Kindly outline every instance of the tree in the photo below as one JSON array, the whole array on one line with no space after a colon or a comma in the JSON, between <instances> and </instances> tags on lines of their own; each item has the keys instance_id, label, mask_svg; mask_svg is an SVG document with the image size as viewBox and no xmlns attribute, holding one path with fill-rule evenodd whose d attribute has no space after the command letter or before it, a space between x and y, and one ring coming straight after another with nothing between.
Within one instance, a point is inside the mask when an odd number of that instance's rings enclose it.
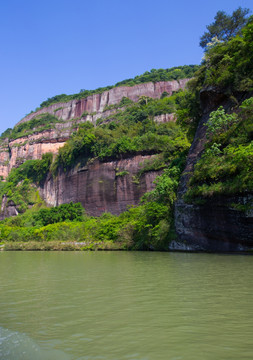
<instances>
[{"instance_id":1,"label":"tree","mask_svg":"<svg viewBox=\"0 0 253 360\"><path fill-rule=\"evenodd\" d=\"M220 41L227 41L236 35L240 33L242 28L247 22L247 16L250 11L248 8L243 8L239 7L238 9L233 12L231 16L227 14L223 11L218 11L215 17L215 21L206 27L208 31L203 34L200 39L200 46L206 50L208 43L212 42L212 39L215 38Z\"/></svg>"},{"instance_id":2,"label":"tree","mask_svg":"<svg viewBox=\"0 0 253 360\"><path fill-rule=\"evenodd\" d=\"M228 130L231 125L238 121L238 117L235 113L229 114L225 114L225 109L221 106L215 111L211 112L208 122L205 124L207 127L207 136L209 137L210 135L219 134Z\"/></svg>"}]
</instances>

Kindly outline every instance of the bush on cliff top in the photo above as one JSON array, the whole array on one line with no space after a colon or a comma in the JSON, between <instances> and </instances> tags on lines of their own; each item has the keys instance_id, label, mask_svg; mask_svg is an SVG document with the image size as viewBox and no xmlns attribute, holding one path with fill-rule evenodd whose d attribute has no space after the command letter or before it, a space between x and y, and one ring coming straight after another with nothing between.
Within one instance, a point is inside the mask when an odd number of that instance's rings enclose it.
<instances>
[{"instance_id":1,"label":"bush on cliff top","mask_svg":"<svg viewBox=\"0 0 253 360\"><path fill-rule=\"evenodd\" d=\"M202 87L205 86L214 85L223 88L225 92L230 93L237 91L249 91L253 89L253 68L252 64L253 58L253 16L250 16L246 25L241 31L242 35L238 35L226 42L215 43L217 44L209 48L205 54L205 55L202 65L196 74L198 81L198 86Z\"/></svg>"},{"instance_id":2,"label":"bush on cliff top","mask_svg":"<svg viewBox=\"0 0 253 360\"><path fill-rule=\"evenodd\" d=\"M242 27L246 25L247 21L247 17L250 12L249 8L242 8L240 7L234 11L231 16L227 14L223 11L218 11L215 17L215 21L206 27L208 31L204 33L201 37L200 42L200 46L205 49L206 49L211 45L214 38L218 42L222 42L230 40L233 37L238 34L241 34Z\"/></svg>"},{"instance_id":3,"label":"bush on cliff top","mask_svg":"<svg viewBox=\"0 0 253 360\"><path fill-rule=\"evenodd\" d=\"M60 122L60 120L54 116L48 113L47 113L36 116L35 118L34 118L28 121L21 123L17 125L12 129L8 129L1 135L1 139L7 137L12 140L14 140L24 136L28 136L32 134L36 131L41 131L48 130L53 128L55 123Z\"/></svg>"}]
</instances>

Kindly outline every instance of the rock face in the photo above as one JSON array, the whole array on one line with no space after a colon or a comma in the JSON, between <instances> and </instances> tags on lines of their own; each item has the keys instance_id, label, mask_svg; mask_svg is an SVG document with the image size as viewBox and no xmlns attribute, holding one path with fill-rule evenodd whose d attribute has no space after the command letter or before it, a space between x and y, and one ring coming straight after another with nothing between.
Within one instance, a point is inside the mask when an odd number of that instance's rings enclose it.
<instances>
[{"instance_id":1,"label":"rock face","mask_svg":"<svg viewBox=\"0 0 253 360\"><path fill-rule=\"evenodd\" d=\"M130 158L102 163L98 161L86 166L76 168L67 173L60 173L54 180L52 177L48 178L40 192L42 196L48 204L56 206L64 203L75 202L81 202L88 214L94 216L98 216L105 212L110 212L113 214L119 214L127 209L128 206L138 204L141 196L146 192L154 188L153 180L154 181L159 172L151 171L146 173L139 177L138 173L141 168L143 162L155 157L151 155L147 156L138 155Z\"/></svg>"},{"instance_id":2,"label":"rock face","mask_svg":"<svg viewBox=\"0 0 253 360\"><path fill-rule=\"evenodd\" d=\"M95 94L83 99L70 101L66 103L58 103L39 110L24 117L18 124L28 121L37 116L44 113L49 113L65 121L81 117L83 113L96 114L96 116L91 118L93 121L102 116L106 106L118 104L123 97L127 97L135 102L142 96L147 96L153 98L160 98L163 92L167 92L170 96L174 92L184 88L189 79L184 79L180 80L177 80L152 83L154 82L139 84L131 87L127 86L122 86L113 88L100 94Z\"/></svg>"},{"instance_id":3,"label":"rock face","mask_svg":"<svg viewBox=\"0 0 253 360\"><path fill-rule=\"evenodd\" d=\"M196 251L246 251L253 248L253 209L243 212L236 209L233 204L244 204L253 200L253 194L245 194L239 197L220 197L208 201L203 205L194 205L185 203L184 196L187 190L187 185L195 164L201 155L206 141L206 130L204 125L208 119L211 111L222 105L228 110L231 106L230 100L221 92L214 88L209 88L202 91L201 96L203 115L199 125L187 159L186 167L180 181L178 192L178 199L175 205L175 224L177 235L177 240L171 242L169 248L173 250ZM89 215L98 216L105 212L120 214L130 205L138 204L141 196L154 188L153 182L160 172L150 171L139 176L144 162L149 160L156 155L139 155L114 161L101 162L97 161L83 166L79 165L67 173L62 172L58 174L56 178L48 177L40 191L41 196L49 204L54 206L71 202L81 202ZM188 80L141 84L131 87L122 87L114 88L101 94L92 95L84 99L55 104L31 114L22 119L20 123L27 121L43 113L50 113L61 119L61 123L56 123L52 129L39 132L11 141L2 141L0 145L0 176L6 178L11 168L16 166L29 159L40 159L44 153L51 152L55 155L77 127L80 122L89 121L95 123L98 118L108 118L116 109L106 110L106 106L117 104L125 96L136 102L143 95L155 98L159 98L164 91L170 94L174 91L184 88ZM0 220L6 217L18 215L14 204L4 196L0 216ZM164 114L155 117L155 121L160 122L175 121L174 114Z\"/></svg>"},{"instance_id":4,"label":"rock face","mask_svg":"<svg viewBox=\"0 0 253 360\"><path fill-rule=\"evenodd\" d=\"M34 159L41 159L42 155L48 152L55 154L57 154L59 148L63 146L66 140L69 138L70 132L59 135L55 129L45 131L11 141L1 146L0 151L0 175L5 180L11 169L18 166L27 160Z\"/></svg>"},{"instance_id":5,"label":"rock face","mask_svg":"<svg viewBox=\"0 0 253 360\"><path fill-rule=\"evenodd\" d=\"M8 217L14 216L18 215L18 213L15 205L13 201L8 201L7 197L5 196L3 196L1 207L0 218L0 220L2 220Z\"/></svg>"},{"instance_id":6,"label":"rock face","mask_svg":"<svg viewBox=\"0 0 253 360\"><path fill-rule=\"evenodd\" d=\"M33 134L10 141L6 139L0 143L0 176L5 179L13 167L17 167L27 160L32 159L41 159L43 154L50 152L56 155L60 147L62 147L81 122L92 121L95 125L98 118L109 120L111 116L116 110L115 108L107 109L108 106L118 104L124 96L135 102L142 96L146 96L159 99L164 91L170 94L180 89L184 89L188 79L182 80L140 84L131 87L127 86L117 87L99 94L95 94L86 98L65 103L58 103L29 114L17 124L26 122L44 113L49 113L58 118L59 122L54 123L51 129L42 131L34 129ZM97 161L87 166L76 168L68 173L60 173L56 179L48 178L40 191L42 196L48 204L57 205L64 203L80 201L90 215L98 216L107 211L117 215L127 209L127 205L136 205L144 193L154 188L153 182L159 172L148 172L139 177L138 173L142 166L142 162L153 157L137 155L131 158L102 163ZM6 198L2 200L1 218L18 215L14 204L10 202ZM155 121L162 122L175 121L174 114L166 114L157 117Z\"/></svg>"},{"instance_id":7,"label":"rock face","mask_svg":"<svg viewBox=\"0 0 253 360\"><path fill-rule=\"evenodd\" d=\"M203 205L193 205L185 203L183 197L187 190L187 184L189 180L195 164L201 155L206 141L206 129L204 125L208 119L211 111L216 110L221 104L227 110L232 107L229 99L214 89L206 89L201 95L203 111L203 115L196 132L195 137L189 152L185 169L182 175L178 191L178 199L175 205L175 224L178 240L174 241L170 244L170 249L173 250L225 252L236 251L246 251L253 248L253 211L244 212L235 209L232 204L244 204L253 198L253 194L245 194L245 196L235 197L220 197L208 201ZM240 101L244 100L239 98Z\"/></svg>"},{"instance_id":8,"label":"rock face","mask_svg":"<svg viewBox=\"0 0 253 360\"><path fill-rule=\"evenodd\" d=\"M222 252L246 251L253 248L253 211L244 212L236 210L232 205L234 203L239 203L243 204L250 200L253 200L253 196L249 195L240 198L230 197L221 197L213 201L209 201L204 205L199 206L186 204L181 200L177 201L176 208L175 221L178 237L178 241L171 244L170 248L178 250Z\"/></svg>"},{"instance_id":9,"label":"rock face","mask_svg":"<svg viewBox=\"0 0 253 360\"><path fill-rule=\"evenodd\" d=\"M9 170L8 172L9 166L10 157L8 141L7 139L1 144L0 145L0 176L3 180L4 179L8 176Z\"/></svg>"},{"instance_id":10,"label":"rock face","mask_svg":"<svg viewBox=\"0 0 253 360\"><path fill-rule=\"evenodd\" d=\"M11 155L10 159L9 164L10 169L18 165L18 162L22 163L29 159L41 159L42 155L48 152L55 154L57 153L59 148L63 146L65 142L64 139L56 139L56 141L51 140L51 142L48 137L44 139L40 136L46 135L46 136L50 135L54 131L47 131L49 132L44 132L38 135L39 142L33 142L33 140L29 138L29 143L23 142L24 138L18 139L13 141L9 144L11 151Z\"/></svg>"},{"instance_id":11,"label":"rock face","mask_svg":"<svg viewBox=\"0 0 253 360\"><path fill-rule=\"evenodd\" d=\"M99 94L95 94L86 98L65 103L58 103L29 114L18 123L19 124L26 122L44 113L50 113L58 118L60 122L55 124L50 130L34 132L34 134L27 136L8 142L7 138L0 146L0 176L5 180L11 169L18 166L28 159L40 159L44 153L51 152L55 155L74 131L77 129L79 123L90 121L96 124L97 119L104 119L115 113L115 109L106 110L106 106L118 104L123 97L127 97L136 102L140 96L146 96L159 99L164 91L171 95L173 92L184 88L189 79L178 80L153 83L152 82L136 85L131 87L127 86L117 87ZM160 122L175 121L174 114L165 114L157 117L156 121Z\"/></svg>"},{"instance_id":12,"label":"rock face","mask_svg":"<svg viewBox=\"0 0 253 360\"><path fill-rule=\"evenodd\" d=\"M173 113L169 114L164 114L158 115L154 117L154 121L158 123L175 122L176 120L176 115Z\"/></svg>"}]
</instances>

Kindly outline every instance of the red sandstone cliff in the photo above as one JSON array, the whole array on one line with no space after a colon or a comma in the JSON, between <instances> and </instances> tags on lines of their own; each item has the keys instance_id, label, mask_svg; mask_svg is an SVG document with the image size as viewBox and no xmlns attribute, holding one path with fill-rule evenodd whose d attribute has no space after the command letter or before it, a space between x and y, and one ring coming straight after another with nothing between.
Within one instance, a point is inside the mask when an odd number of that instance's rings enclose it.
<instances>
[{"instance_id":1,"label":"red sandstone cliff","mask_svg":"<svg viewBox=\"0 0 253 360\"><path fill-rule=\"evenodd\" d=\"M131 87L127 86L122 86L113 88L100 94L95 94L79 100L73 100L66 103L58 103L39 110L24 117L18 124L30 120L38 115L45 113L49 113L54 115L59 118L63 119L65 121L80 117L85 112L92 114L96 113L96 116L92 115L90 120L94 121L101 116L106 106L118 104L123 97L127 97L135 102L139 99L140 96L147 96L153 98L159 98L163 92L167 92L170 96L174 92L184 88L189 79L177 80L152 83L154 82L139 84Z\"/></svg>"},{"instance_id":2,"label":"red sandstone cliff","mask_svg":"<svg viewBox=\"0 0 253 360\"><path fill-rule=\"evenodd\" d=\"M4 140L0 145L0 176L6 178L11 169L18 166L28 159L40 159L44 153L50 152L56 155L59 149L75 130L80 122L90 121L96 124L97 118L107 118L117 110L106 110L106 106L118 104L123 97L127 97L135 102L142 96L146 96L159 99L164 91L170 94L180 89L184 89L188 79L183 80L152 83L152 82L136 85L131 87L127 86L117 87L99 94L95 94L86 98L65 103L58 103L31 113L21 120L18 124L28 121L44 113L49 113L57 117L61 121L53 125L51 129L42 131L34 129L33 135L24 136L14 140ZM40 191L42 196L49 205L57 205L70 202L81 202L89 214L99 216L105 211L118 214L127 209L128 205L136 205L144 193L153 189L153 182L158 173L153 171L143 174L139 179L138 172L142 166L142 162L153 157L137 155L131 158L101 163L97 161L84 168L77 168L68 173L60 173L56 179L48 178ZM17 215L15 204L9 204L6 198L2 210L2 217ZM155 117L155 121L160 122L175 121L174 114L164 114Z\"/></svg>"},{"instance_id":3,"label":"red sandstone cliff","mask_svg":"<svg viewBox=\"0 0 253 360\"><path fill-rule=\"evenodd\" d=\"M110 212L113 214L119 214L127 209L128 206L138 204L140 198L145 192L150 191L154 188L153 182L160 171L151 171L144 174L138 178L138 174L144 161L152 158L156 155L148 156L139 155L129 158L120 160L110 161L102 163L98 161L84 167L78 167L67 173L62 172L56 178L48 177L40 191L42 198L49 204L54 206L71 202L81 202L88 214L94 216L98 216L105 212Z\"/></svg>"},{"instance_id":4,"label":"red sandstone cliff","mask_svg":"<svg viewBox=\"0 0 253 360\"><path fill-rule=\"evenodd\" d=\"M44 153L49 152L57 154L59 148L63 146L65 142L76 128L80 122L90 121L96 124L97 118L107 118L117 110L105 110L106 106L118 104L123 97L127 97L136 102L140 96L146 96L154 98L160 98L161 94L166 91L170 96L175 90L184 89L188 79L177 80L153 83L151 82L137 85L131 87L127 86L116 87L100 94L95 94L86 98L63 103L57 103L32 113L23 118L18 124L31 120L37 116L45 113L49 113L59 118L62 122L54 124L51 130L33 132L34 134L11 141L5 140L0 146L0 176L5 179L12 168L17 166L29 159L40 159ZM155 120L161 122L174 121L173 114L165 114L156 117ZM82 117L85 112L87 114Z\"/></svg>"}]
</instances>

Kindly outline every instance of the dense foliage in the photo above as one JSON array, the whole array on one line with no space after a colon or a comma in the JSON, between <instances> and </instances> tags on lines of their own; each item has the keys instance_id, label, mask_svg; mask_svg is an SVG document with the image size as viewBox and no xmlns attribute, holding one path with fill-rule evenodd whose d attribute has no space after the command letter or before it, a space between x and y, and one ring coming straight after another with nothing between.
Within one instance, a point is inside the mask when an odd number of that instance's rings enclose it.
<instances>
[{"instance_id":1,"label":"dense foliage","mask_svg":"<svg viewBox=\"0 0 253 360\"><path fill-rule=\"evenodd\" d=\"M16 205L21 213L28 209L28 205L32 205L36 202L37 196L37 188L32 184L38 184L44 180L49 170L53 157L51 153L48 153L43 155L41 160L28 160L21 165L17 168L13 168L5 182L0 182L0 194L1 200L5 194L7 197L8 201L13 201Z\"/></svg>"},{"instance_id":2,"label":"dense foliage","mask_svg":"<svg viewBox=\"0 0 253 360\"><path fill-rule=\"evenodd\" d=\"M247 16L250 11L246 8L242 9L240 6L238 9L233 12L231 16L227 14L223 11L218 11L215 17L215 21L206 27L208 31L204 33L201 37L200 42L200 46L204 48L208 48L208 44L209 44L215 39L219 41L227 41L236 35L241 33L242 27L246 24L247 20Z\"/></svg>"},{"instance_id":3,"label":"dense foliage","mask_svg":"<svg viewBox=\"0 0 253 360\"><path fill-rule=\"evenodd\" d=\"M67 95L65 94L57 95L53 97L49 98L40 104L40 107L47 107L50 105L57 103L62 103L70 101L76 99L86 98L88 96L95 94L99 94L103 92L119 86L135 86L133 85L149 82L167 81L176 80L193 77L195 73L199 66L197 65L187 65L183 66L175 67L168 69L152 69L150 72L148 71L143 74L130 79L127 79L117 83L113 86L102 87L94 90L86 90L82 89L78 94Z\"/></svg>"},{"instance_id":4,"label":"dense foliage","mask_svg":"<svg viewBox=\"0 0 253 360\"><path fill-rule=\"evenodd\" d=\"M253 89L253 15L248 20L247 25L241 30L242 36L237 35L227 42L216 43L216 45L209 48L206 53L202 65L196 74L197 78L197 84L200 89L204 86L215 85L223 89L225 93L232 94L237 91L249 91Z\"/></svg>"},{"instance_id":5,"label":"dense foliage","mask_svg":"<svg viewBox=\"0 0 253 360\"><path fill-rule=\"evenodd\" d=\"M127 79L123 81L116 83L115 87L116 86L120 86L124 85L131 86L142 83L151 82L166 81L177 80L187 78L192 78L199 67L198 65L187 65L183 66L180 66L167 69L153 69L149 71L147 71L143 74L130 79Z\"/></svg>"},{"instance_id":6,"label":"dense foliage","mask_svg":"<svg viewBox=\"0 0 253 360\"><path fill-rule=\"evenodd\" d=\"M70 202L69 204L63 204L57 207L42 209L41 209L36 213L33 216L36 224L40 224L43 226L56 223L61 222L68 220L73 221L82 221L83 219L83 209L80 203L75 203Z\"/></svg>"},{"instance_id":7,"label":"dense foliage","mask_svg":"<svg viewBox=\"0 0 253 360\"><path fill-rule=\"evenodd\" d=\"M253 17L249 17L246 26L241 30L241 34L236 36L225 42L216 43L207 50L203 63L192 85L198 90L211 85L215 90L214 86L227 95L233 105L233 110L228 113L221 107L211 113L208 121L206 125L207 129L207 142L203 153L200 159L195 166L193 175L189 183L189 188L186 195L187 201L194 201L201 202L206 198L218 195L224 195L246 193L253 191L253 160L252 156L253 142L252 132L253 124L253 98L244 101L238 109L237 94L249 94L253 89Z\"/></svg>"},{"instance_id":8,"label":"dense foliage","mask_svg":"<svg viewBox=\"0 0 253 360\"><path fill-rule=\"evenodd\" d=\"M189 201L195 200L200 201L205 198L221 194L226 195L253 192L253 98L249 98L242 103L239 113L226 114L222 107L211 113L210 117L207 123L207 133L208 139L205 150L195 167L193 175L189 182L189 188L185 198Z\"/></svg>"},{"instance_id":9,"label":"dense foliage","mask_svg":"<svg viewBox=\"0 0 253 360\"><path fill-rule=\"evenodd\" d=\"M12 128L8 128L1 134L0 139L4 139L9 137L12 131Z\"/></svg>"},{"instance_id":10,"label":"dense foliage","mask_svg":"<svg viewBox=\"0 0 253 360\"><path fill-rule=\"evenodd\" d=\"M180 174L184 165L184 155L175 160L165 172L162 176L156 178L156 186L155 190L145 195L141 205L132 208L118 216L107 213L98 218L90 217L84 214L80 204L65 204L54 208L46 209L42 209L36 212L31 209L16 217L6 219L0 223L0 241L15 242L13 243L33 241L38 243L54 241L69 242L80 242L84 249L91 249L102 242L108 244L106 248L113 248L113 244L117 244L120 249L156 249L163 250L167 249L168 243L174 236L173 227L173 204L176 198L176 191ZM40 245L33 244L33 248L38 249ZM47 245L43 245L43 249L47 249Z\"/></svg>"},{"instance_id":11,"label":"dense foliage","mask_svg":"<svg viewBox=\"0 0 253 360\"><path fill-rule=\"evenodd\" d=\"M54 116L48 113L38 115L34 118L28 121L19 124L14 127L13 129L9 128L4 132L2 133L1 138L3 139L8 137L8 138L13 140L24 136L28 136L32 134L36 131L41 131L45 130L52 129L55 123L60 122L60 120Z\"/></svg>"}]
</instances>

